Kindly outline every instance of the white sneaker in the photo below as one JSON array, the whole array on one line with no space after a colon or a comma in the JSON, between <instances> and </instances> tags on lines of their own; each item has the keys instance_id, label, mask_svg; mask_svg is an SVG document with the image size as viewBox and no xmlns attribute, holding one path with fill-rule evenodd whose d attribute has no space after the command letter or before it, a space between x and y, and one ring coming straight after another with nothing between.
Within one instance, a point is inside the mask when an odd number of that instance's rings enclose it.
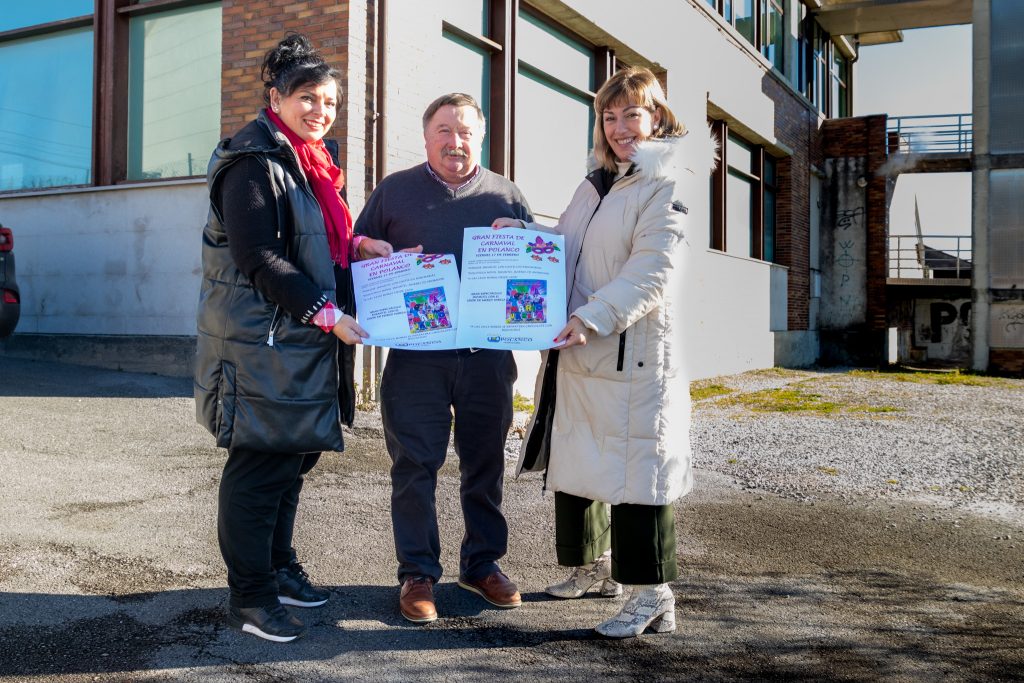
<instances>
[{"instance_id":1,"label":"white sneaker","mask_svg":"<svg viewBox=\"0 0 1024 683\"><path fill-rule=\"evenodd\" d=\"M593 562L587 565L576 567L565 581L546 587L545 592L555 597L569 599L578 598L585 594L596 583L601 582L600 593L602 597L614 597L622 594L622 585L610 578L611 574L611 556L610 551L606 551Z\"/></svg>"},{"instance_id":2,"label":"white sneaker","mask_svg":"<svg viewBox=\"0 0 1024 683\"><path fill-rule=\"evenodd\" d=\"M655 632L660 633L675 631L674 595L667 584L644 586L634 586L632 596L628 599L619 613L595 627L596 631L602 635L615 638L637 637L649 627Z\"/></svg>"}]
</instances>

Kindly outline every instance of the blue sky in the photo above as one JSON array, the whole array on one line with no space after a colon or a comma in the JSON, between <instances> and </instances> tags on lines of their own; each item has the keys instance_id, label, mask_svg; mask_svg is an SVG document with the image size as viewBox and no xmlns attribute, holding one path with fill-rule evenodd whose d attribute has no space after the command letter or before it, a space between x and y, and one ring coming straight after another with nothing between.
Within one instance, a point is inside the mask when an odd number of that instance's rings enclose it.
<instances>
[{"instance_id":1,"label":"blue sky","mask_svg":"<svg viewBox=\"0 0 1024 683\"><path fill-rule=\"evenodd\" d=\"M894 116L964 113L972 112L972 47L971 25L904 31L904 42L862 48L854 70L854 116L884 113ZM912 234L914 230L913 206L915 193L919 204L923 231L927 234L970 234L971 197L970 173L956 174L920 174L902 175L897 182L890 211L890 234Z\"/></svg>"}]
</instances>

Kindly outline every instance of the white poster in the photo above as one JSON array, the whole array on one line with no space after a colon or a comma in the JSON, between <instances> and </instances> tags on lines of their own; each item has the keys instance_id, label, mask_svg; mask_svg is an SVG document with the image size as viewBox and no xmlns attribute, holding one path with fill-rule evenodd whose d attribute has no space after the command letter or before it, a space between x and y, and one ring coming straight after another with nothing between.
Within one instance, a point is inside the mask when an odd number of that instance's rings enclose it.
<instances>
[{"instance_id":1,"label":"white poster","mask_svg":"<svg viewBox=\"0 0 1024 683\"><path fill-rule=\"evenodd\" d=\"M371 335L361 342L368 345L419 350L456 349L456 332L460 283L454 256L450 254L424 254L396 253L390 257L354 262L352 268L358 319L360 325Z\"/></svg>"},{"instance_id":2,"label":"white poster","mask_svg":"<svg viewBox=\"0 0 1024 683\"><path fill-rule=\"evenodd\" d=\"M562 236L537 231L506 228L499 231L489 227L466 228L464 234L457 346L517 350L538 350L552 348L554 336L566 325L565 263L564 240Z\"/></svg>"}]
</instances>

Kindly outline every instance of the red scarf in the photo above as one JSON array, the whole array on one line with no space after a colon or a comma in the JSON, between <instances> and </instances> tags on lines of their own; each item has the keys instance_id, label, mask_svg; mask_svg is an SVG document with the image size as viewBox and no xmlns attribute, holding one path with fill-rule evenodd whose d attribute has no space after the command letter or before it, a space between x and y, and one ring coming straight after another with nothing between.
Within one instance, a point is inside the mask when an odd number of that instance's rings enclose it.
<instances>
[{"instance_id":1,"label":"red scarf","mask_svg":"<svg viewBox=\"0 0 1024 683\"><path fill-rule=\"evenodd\" d=\"M321 208L323 215L332 261L347 269L349 262L349 253L353 230L353 222L350 211L339 193L344 186L344 172L334 164L322 140L310 143L305 141L295 133L271 110L265 109L267 116L286 137L296 152L302 169Z\"/></svg>"}]
</instances>

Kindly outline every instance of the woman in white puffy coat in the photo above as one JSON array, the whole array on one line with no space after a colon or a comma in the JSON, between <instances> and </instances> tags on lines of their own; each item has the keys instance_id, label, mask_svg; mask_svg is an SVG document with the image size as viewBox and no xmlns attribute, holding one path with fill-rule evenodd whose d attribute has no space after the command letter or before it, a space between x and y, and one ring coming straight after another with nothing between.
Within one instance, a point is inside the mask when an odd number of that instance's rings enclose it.
<instances>
[{"instance_id":1,"label":"woman in white puffy coat","mask_svg":"<svg viewBox=\"0 0 1024 683\"><path fill-rule=\"evenodd\" d=\"M690 490L692 482L689 440L690 406L688 383L682 361L679 301L687 207L707 193L707 169L714 161L714 143L703 125L691 133L673 116L655 76L645 68L628 68L613 75L597 92L594 161L597 168L586 177L554 229L565 236L569 322L554 340L557 353L549 351L538 378L537 411L527 432L519 470L547 470L546 487L555 492L557 557L560 565L575 567L568 579L546 590L557 597L577 598L597 584L605 597L621 594L621 583L635 588L618 615L597 625L597 632L614 637L637 636L650 626L655 632L674 631L674 596L667 584L678 576L672 503ZM519 225L512 219L497 219L494 227ZM548 422L543 418L554 394L554 407Z\"/></svg>"}]
</instances>

